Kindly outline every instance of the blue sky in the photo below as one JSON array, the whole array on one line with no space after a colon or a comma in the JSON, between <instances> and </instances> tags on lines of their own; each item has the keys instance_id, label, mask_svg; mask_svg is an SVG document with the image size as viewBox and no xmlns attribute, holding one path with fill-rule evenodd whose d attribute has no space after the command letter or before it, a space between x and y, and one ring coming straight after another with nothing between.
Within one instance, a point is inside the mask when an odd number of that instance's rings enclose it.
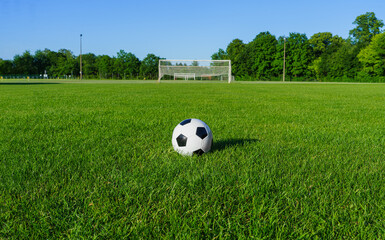
<instances>
[{"instance_id":1,"label":"blue sky","mask_svg":"<svg viewBox=\"0 0 385 240\"><path fill-rule=\"evenodd\" d=\"M233 39L238 38L246 43L250 41L260 32L267 31L276 36L287 36L291 32L305 33L309 38L315 33L326 31L347 38L350 30L354 28L353 22L357 16L369 12L374 12L379 19L385 20L385 0L352 0L348 1L336 0L313 1L307 0L269 0L263 1L239 0L135 0L5 0L0 0L0 16L2 20L0 27L0 59L11 59L17 54L21 54L28 49L32 54L37 50L46 48L56 51L62 48L71 50L75 55L79 55L79 36L83 33L83 53L105 54L113 56L121 49L135 54L138 58L143 59L149 52L161 57L173 59L209 59L214 52L221 48L225 49Z\"/></svg>"}]
</instances>

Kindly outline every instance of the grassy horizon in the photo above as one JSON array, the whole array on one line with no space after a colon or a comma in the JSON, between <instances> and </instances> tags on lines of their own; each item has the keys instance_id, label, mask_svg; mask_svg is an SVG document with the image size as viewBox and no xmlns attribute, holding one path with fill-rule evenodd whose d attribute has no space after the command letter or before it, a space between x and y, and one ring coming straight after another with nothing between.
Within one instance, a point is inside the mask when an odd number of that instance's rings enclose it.
<instances>
[{"instance_id":1,"label":"grassy horizon","mask_svg":"<svg viewBox=\"0 0 385 240\"><path fill-rule=\"evenodd\" d=\"M161 238L197 238L201 239L228 238L251 238L264 239L311 238L332 239L347 238L380 239L385 237L385 205L384 160L385 84L257 84L227 83L197 84L182 83L140 84L0 84L0 239L49 238L131 238L138 239ZM197 118L206 122L214 133L213 151L200 157L183 157L173 151L171 143L172 129L185 118Z\"/></svg>"}]
</instances>

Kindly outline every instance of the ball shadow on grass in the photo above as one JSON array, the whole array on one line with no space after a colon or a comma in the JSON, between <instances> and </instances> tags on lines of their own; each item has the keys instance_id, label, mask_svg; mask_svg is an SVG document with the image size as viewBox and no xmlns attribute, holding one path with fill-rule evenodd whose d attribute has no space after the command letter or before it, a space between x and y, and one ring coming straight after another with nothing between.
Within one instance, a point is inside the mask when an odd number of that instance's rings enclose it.
<instances>
[{"instance_id":1,"label":"ball shadow on grass","mask_svg":"<svg viewBox=\"0 0 385 240\"><path fill-rule=\"evenodd\" d=\"M252 139L248 138L250 139L232 139L222 140L216 141L214 140L211 152L221 151L227 148L239 146L242 146L246 144L251 144L256 142L260 142L260 140L258 139Z\"/></svg>"}]
</instances>

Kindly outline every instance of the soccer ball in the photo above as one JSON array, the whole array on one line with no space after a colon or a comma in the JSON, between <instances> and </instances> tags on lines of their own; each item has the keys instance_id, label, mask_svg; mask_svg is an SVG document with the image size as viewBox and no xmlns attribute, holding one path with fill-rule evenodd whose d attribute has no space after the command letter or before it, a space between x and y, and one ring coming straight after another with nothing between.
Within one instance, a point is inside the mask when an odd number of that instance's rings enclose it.
<instances>
[{"instance_id":1,"label":"soccer ball","mask_svg":"<svg viewBox=\"0 0 385 240\"><path fill-rule=\"evenodd\" d=\"M207 152L211 149L213 142L213 135L208 125L202 121L198 119L186 119L177 125L174 129L172 136L172 143L174 150L183 155L190 156L194 154L200 155Z\"/></svg>"}]
</instances>

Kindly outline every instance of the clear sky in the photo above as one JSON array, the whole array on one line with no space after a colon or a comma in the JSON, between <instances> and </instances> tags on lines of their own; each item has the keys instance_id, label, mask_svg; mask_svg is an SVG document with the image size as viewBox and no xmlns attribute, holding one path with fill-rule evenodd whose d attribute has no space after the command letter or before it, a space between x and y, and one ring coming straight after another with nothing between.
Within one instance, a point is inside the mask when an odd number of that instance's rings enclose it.
<instances>
[{"instance_id":1,"label":"clear sky","mask_svg":"<svg viewBox=\"0 0 385 240\"><path fill-rule=\"evenodd\" d=\"M173 59L208 59L220 48L226 49L227 45L236 37L248 43L260 32L268 31L277 37L286 36L291 32L305 33L310 38L314 33L327 32L347 38L350 30L354 28L353 22L356 17L367 12L374 12L378 19L385 20L385 0L275 0L260 1L256 0L0 0L0 59L12 59L17 54L21 54L28 49L32 53L39 49L43 50L47 48L54 51L64 48L72 51L75 55L79 55L80 34L83 34L83 53L105 54L113 56L121 49L135 54L138 58L143 59L149 52L161 57Z\"/></svg>"}]
</instances>

